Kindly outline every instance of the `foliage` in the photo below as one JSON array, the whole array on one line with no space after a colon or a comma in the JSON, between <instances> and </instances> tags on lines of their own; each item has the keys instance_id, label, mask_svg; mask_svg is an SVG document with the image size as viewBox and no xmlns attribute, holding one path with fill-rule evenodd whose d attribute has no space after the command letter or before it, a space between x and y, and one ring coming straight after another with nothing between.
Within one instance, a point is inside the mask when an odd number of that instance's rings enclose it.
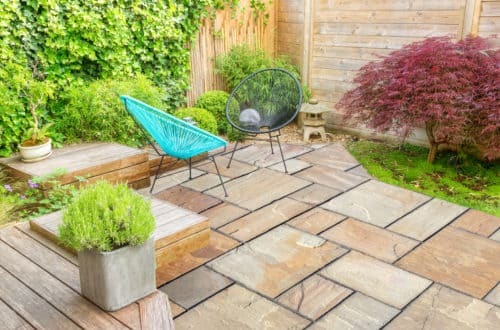
<instances>
[{"instance_id":1,"label":"foliage","mask_svg":"<svg viewBox=\"0 0 500 330\"><path fill-rule=\"evenodd\" d=\"M218 133L222 134L226 134L228 130L230 125L226 119L225 110L226 105L229 95L226 91L212 90L214 91L209 91L201 95L197 100L194 106L200 108L208 110L215 118L217 122L218 129Z\"/></svg>"},{"instance_id":2,"label":"foliage","mask_svg":"<svg viewBox=\"0 0 500 330\"><path fill-rule=\"evenodd\" d=\"M214 116L207 110L201 108L191 107L189 108L182 108L177 110L174 114L175 117L182 119L186 118L190 118L196 122L198 127L207 131L213 134L217 134L218 129L217 126L217 122Z\"/></svg>"},{"instance_id":3,"label":"foliage","mask_svg":"<svg viewBox=\"0 0 500 330\"><path fill-rule=\"evenodd\" d=\"M216 58L216 72L222 75L226 81L229 90L233 90L240 81L248 75L260 69L275 67L284 69L290 71L300 82L300 76L298 68L293 65L289 62L288 58L284 57L271 58L267 53L261 49L253 48L246 44L234 46L227 54Z\"/></svg>"},{"instance_id":4,"label":"foliage","mask_svg":"<svg viewBox=\"0 0 500 330\"><path fill-rule=\"evenodd\" d=\"M464 154L459 155L447 151L432 164L426 161L427 148L404 144L400 147L368 141L360 141L348 144L349 150L371 175L382 181L438 198L500 216L500 166L498 162L485 163Z\"/></svg>"},{"instance_id":5,"label":"foliage","mask_svg":"<svg viewBox=\"0 0 500 330\"><path fill-rule=\"evenodd\" d=\"M96 249L102 252L114 250L127 245L139 245L146 241L152 233L155 227L155 221L151 209L151 202L133 191L124 184L113 185L105 181L101 181L87 187L81 191L75 200L63 213L63 221L59 227L60 239L66 245L78 251L85 249Z\"/></svg>"},{"instance_id":6,"label":"foliage","mask_svg":"<svg viewBox=\"0 0 500 330\"><path fill-rule=\"evenodd\" d=\"M44 176L35 177L26 181L10 178L6 175L0 176L0 195L6 203L5 205L10 205L10 216L12 221L35 218L39 216L57 211L63 208L71 202L77 193L77 189L72 185L62 185L58 179L65 172L62 170L57 170L52 173Z\"/></svg>"},{"instance_id":7,"label":"foliage","mask_svg":"<svg viewBox=\"0 0 500 330\"><path fill-rule=\"evenodd\" d=\"M499 157L500 149L500 100L499 96L500 76L500 49L489 49L488 39L469 38L454 44L449 38L435 37L411 44L391 53L380 61L371 62L361 68L354 80L358 86L345 94L337 106L346 109L345 118L357 122L362 122L380 131L394 130L405 137L418 125L424 126L431 146L428 157L429 163L434 161L438 146L445 144L462 146L473 143L484 145L487 158Z\"/></svg>"},{"instance_id":8,"label":"foliage","mask_svg":"<svg viewBox=\"0 0 500 330\"><path fill-rule=\"evenodd\" d=\"M125 94L141 100L159 109L166 108L162 100L163 92L155 84L144 76L140 75L132 79L114 80L110 79L98 80L88 84L71 86L65 95L64 104L58 112L60 116L55 125L56 130L65 134L67 142L82 140L87 141L97 140L102 141L111 141L136 146L143 144L144 138L142 131L128 114L118 96Z\"/></svg>"},{"instance_id":9,"label":"foliage","mask_svg":"<svg viewBox=\"0 0 500 330\"><path fill-rule=\"evenodd\" d=\"M43 128L38 127L41 121L45 120L46 114L45 106L48 100L53 97L54 90L52 84L47 81L41 81L29 70L22 65L10 62L10 63L0 64L0 92L2 96L0 100L0 156L7 156L16 149L17 145L25 138L29 138L32 146L46 141L47 129L50 124L46 124Z\"/></svg>"}]
</instances>

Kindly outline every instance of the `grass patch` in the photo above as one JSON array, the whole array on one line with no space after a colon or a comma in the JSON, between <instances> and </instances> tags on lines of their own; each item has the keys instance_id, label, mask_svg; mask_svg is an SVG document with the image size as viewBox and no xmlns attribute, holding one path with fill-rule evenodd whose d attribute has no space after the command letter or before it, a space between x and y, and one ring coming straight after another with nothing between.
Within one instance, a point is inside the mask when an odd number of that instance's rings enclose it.
<instances>
[{"instance_id":1,"label":"grass patch","mask_svg":"<svg viewBox=\"0 0 500 330\"><path fill-rule=\"evenodd\" d=\"M383 143L368 141L358 141L348 143L347 148L372 176L384 182L405 188L454 203L486 212L500 217L500 163L485 163L473 158L449 152L440 152L434 164L430 164L426 161L428 149L421 147L406 144L402 146L393 146Z\"/></svg>"}]
</instances>

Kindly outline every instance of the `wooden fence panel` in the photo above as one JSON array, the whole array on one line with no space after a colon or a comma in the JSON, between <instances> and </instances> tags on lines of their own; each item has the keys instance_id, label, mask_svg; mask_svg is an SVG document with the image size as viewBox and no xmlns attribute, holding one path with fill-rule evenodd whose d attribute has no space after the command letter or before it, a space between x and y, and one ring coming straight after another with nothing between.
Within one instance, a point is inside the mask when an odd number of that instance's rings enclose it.
<instances>
[{"instance_id":1,"label":"wooden fence panel","mask_svg":"<svg viewBox=\"0 0 500 330\"><path fill-rule=\"evenodd\" d=\"M480 36L485 37L496 34L498 36L500 36L500 0L483 0L479 16L477 30L477 34Z\"/></svg>"},{"instance_id":2,"label":"wooden fence panel","mask_svg":"<svg viewBox=\"0 0 500 330\"><path fill-rule=\"evenodd\" d=\"M226 90L226 87L222 77L214 72L215 57L225 54L235 45L244 44L254 45L264 50L272 56L276 55L276 44L275 40L276 20L276 5L270 0L267 1L267 10L269 17L266 25L262 16L256 19L253 11L249 6L251 0L241 0L235 16L230 9L219 11L214 19L205 19L196 39L191 45L191 71L190 76L191 88L187 94L188 104L193 105L197 98L206 91L218 89Z\"/></svg>"}]
</instances>

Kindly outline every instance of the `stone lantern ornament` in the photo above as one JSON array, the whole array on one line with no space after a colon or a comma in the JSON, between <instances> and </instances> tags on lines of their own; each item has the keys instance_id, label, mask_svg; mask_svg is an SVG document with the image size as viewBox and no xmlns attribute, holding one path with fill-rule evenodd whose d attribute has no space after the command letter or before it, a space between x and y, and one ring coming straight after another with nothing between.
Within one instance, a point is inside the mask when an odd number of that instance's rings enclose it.
<instances>
[{"instance_id":1,"label":"stone lantern ornament","mask_svg":"<svg viewBox=\"0 0 500 330\"><path fill-rule=\"evenodd\" d=\"M327 141L326 137L325 128L326 121L323 117L323 113L331 111L328 108L320 104L318 104L318 100L314 98L311 98L308 103L304 103L301 108L300 113L303 114L302 126L303 134L303 141L307 143L309 140L311 134L319 134L323 142Z\"/></svg>"}]
</instances>

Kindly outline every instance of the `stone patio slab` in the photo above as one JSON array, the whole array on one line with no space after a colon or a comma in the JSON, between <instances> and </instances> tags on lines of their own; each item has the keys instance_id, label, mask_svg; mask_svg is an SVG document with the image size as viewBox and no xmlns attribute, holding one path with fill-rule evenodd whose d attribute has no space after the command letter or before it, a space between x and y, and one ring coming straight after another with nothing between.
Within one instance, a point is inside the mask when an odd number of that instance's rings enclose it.
<instances>
[{"instance_id":1,"label":"stone patio slab","mask_svg":"<svg viewBox=\"0 0 500 330\"><path fill-rule=\"evenodd\" d=\"M180 185L182 186L200 192L210 189L217 186L221 184L219 177L217 175L210 173L206 173L208 174L203 175L191 180L185 182ZM226 182L230 179L226 177L222 177L223 182Z\"/></svg>"},{"instance_id":2,"label":"stone patio slab","mask_svg":"<svg viewBox=\"0 0 500 330\"><path fill-rule=\"evenodd\" d=\"M288 198L284 198L230 223L218 229L222 232L240 241L247 241L261 234L278 225L287 221L297 215L311 208L311 205Z\"/></svg>"},{"instance_id":3,"label":"stone patio slab","mask_svg":"<svg viewBox=\"0 0 500 330\"><path fill-rule=\"evenodd\" d=\"M275 297L296 284L306 277L344 253L346 250L332 243L327 242L320 238L300 231L285 225L282 225L211 262L209 266L238 282L269 297ZM307 247L307 245L313 246L320 245L316 247Z\"/></svg>"},{"instance_id":4,"label":"stone patio slab","mask_svg":"<svg viewBox=\"0 0 500 330\"><path fill-rule=\"evenodd\" d=\"M274 150L274 154L271 154L271 148L269 143L257 143L236 151L233 159L260 167L267 167L283 161L277 144L273 143ZM304 145L288 144L282 144L282 148L285 160L293 158L312 150L308 147ZM226 155L225 157L230 157L230 155Z\"/></svg>"},{"instance_id":5,"label":"stone patio slab","mask_svg":"<svg viewBox=\"0 0 500 330\"><path fill-rule=\"evenodd\" d=\"M359 165L361 166L358 166L348 170L347 173L348 173L352 174L357 175L362 177L371 178L373 177L365 170L363 166Z\"/></svg>"},{"instance_id":6,"label":"stone patio slab","mask_svg":"<svg viewBox=\"0 0 500 330\"><path fill-rule=\"evenodd\" d=\"M226 203L222 203L201 213L201 214L205 216L209 219L211 228L218 228L249 213L249 211L234 205Z\"/></svg>"},{"instance_id":7,"label":"stone patio slab","mask_svg":"<svg viewBox=\"0 0 500 330\"><path fill-rule=\"evenodd\" d=\"M399 312L399 310L360 293L356 292L341 304L328 313L309 328L310 329L318 330L322 329L326 330L337 329L360 329L373 330L381 328Z\"/></svg>"},{"instance_id":8,"label":"stone patio slab","mask_svg":"<svg viewBox=\"0 0 500 330\"><path fill-rule=\"evenodd\" d=\"M500 218L493 215L487 214L483 212L471 209L462 215L455 221L452 223L452 227L461 228L473 233L483 236L487 237L494 233L500 228Z\"/></svg>"},{"instance_id":9,"label":"stone patio slab","mask_svg":"<svg viewBox=\"0 0 500 330\"><path fill-rule=\"evenodd\" d=\"M375 180L371 180L333 199L322 206L327 209L357 219L376 225L380 227L385 227L430 199L430 197L404 189L393 186Z\"/></svg>"},{"instance_id":10,"label":"stone patio slab","mask_svg":"<svg viewBox=\"0 0 500 330\"><path fill-rule=\"evenodd\" d=\"M188 309L205 299L220 291L234 282L211 270L203 266L196 269L159 288L163 292L167 293L169 297L182 307Z\"/></svg>"},{"instance_id":11,"label":"stone patio slab","mask_svg":"<svg viewBox=\"0 0 500 330\"><path fill-rule=\"evenodd\" d=\"M174 318L181 314L186 310L180 306L176 304L170 300L169 302L172 314L172 315Z\"/></svg>"},{"instance_id":12,"label":"stone patio slab","mask_svg":"<svg viewBox=\"0 0 500 330\"><path fill-rule=\"evenodd\" d=\"M500 309L496 307L437 284L434 284L412 303L384 329L480 329L484 330L491 329L498 329L500 324Z\"/></svg>"},{"instance_id":13,"label":"stone patio slab","mask_svg":"<svg viewBox=\"0 0 500 330\"><path fill-rule=\"evenodd\" d=\"M312 234L317 234L335 225L346 218L345 216L323 209L319 207L317 207L289 221L288 224L293 227L303 230Z\"/></svg>"},{"instance_id":14,"label":"stone patio slab","mask_svg":"<svg viewBox=\"0 0 500 330\"><path fill-rule=\"evenodd\" d=\"M289 174L293 174L304 169L312 166L310 163L300 160L294 158L286 161L286 165L288 173ZM283 173L285 172L283 162L280 162L276 164L269 167L270 169L278 171Z\"/></svg>"},{"instance_id":15,"label":"stone patio slab","mask_svg":"<svg viewBox=\"0 0 500 330\"><path fill-rule=\"evenodd\" d=\"M485 301L495 305L500 306L500 282L494 289L490 291L486 297L484 299Z\"/></svg>"},{"instance_id":16,"label":"stone patio slab","mask_svg":"<svg viewBox=\"0 0 500 330\"><path fill-rule=\"evenodd\" d=\"M500 244L489 239L455 228L447 227L396 263L398 266L431 279L460 291L467 293L477 298L483 298L500 280Z\"/></svg>"},{"instance_id":17,"label":"stone patio slab","mask_svg":"<svg viewBox=\"0 0 500 330\"><path fill-rule=\"evenodd\" d=\"M362 252L369 255L386 262L391 263L395 261L419 244L419 242L396 234L384 229L352 219L348 219L338 225L324 232L321 236L337 243Z\"/></svg>"},{"instance_id":18,"label":"stone patio slab","mask_svg":"<svg viewBox=\"0 0 500 330\"><path fill-rule=\"evenodd\" d=\"M358 165L359 163L345 148L344 146L338 143L330 144L324 147L315 150L309 153L303 155L299 157L299 159L314 164L336 169L343 171L349 169Z\"/></svg>"},{"instance_id":19,"label":"stone patio slab","mask_svg":"<svg viewBox=\"0 0 500 330\"><path fill-rule=\"evenodd\" d=\"M182 167L184 168L174 170L169 173L165 173L163 177L159 178L155 184L153 193L161 192L162 191L178 185L189 180L189 171L186 167ZM194 168L192 170L192 177L193 179L201 175L204 175L206 172L201 171ZM149 193L150 186L139 190L138 191L142 193ZM153 182L155 176L151 176L151 185Z\"/></svg>"},{"instance_id":20,"label":"stone patio slab","mask_svg":"<svg viewBox=\"0 0 500 330\"><path fill-rule=\"evenodd\" d=\"M369 179L355 175L344 172L339 170L318 165L316 165L295 174L294 176L300 178L313 182L317 183L322 184L340 191L345 191L368 180Z\"/></svg>"},{"instance_id":21,"label":"stone patio slab","mask_svg":"<svg viewBox=\"0 0 500 330\"><path fill-rule=\"evenodd\" d=\"M251 165L233 159L232 163L230 168L226 168L229 161L227 157L220 156L215 158L219 171L222 176L230 178L234 178L242 176L259 169L255 166ZM214 174L218 174L212 161L208 161L196 166L197 169Z\"/></svg>"},{"instance_id":22,"label":"stone patio slab","mask_svg":"<svg viewBox=\"0 0 500 330\"><path fill-rule=\"evenodd\" d=\"M277 301L297 312L311 319L315 320L321 316L343 300L352 293L352 290L346 288L322 277L317 275L314 275L297 285L278 297Z\"/></svg>"},{"instance_id":23,"label":"stone patio slab","mask_svg":"<svg viewBox=\"0 0 500 330\"><path fill-rule=\"evenodd\" d=\"M321 204L326 201L341 193L341 191L339 190L315 183L302 189L288 196L291 197L290 198L307 203L315 205Z\"/></svg>"},{"instance_id":24,"label":"stone patio slab","mask_svg":"<svg viewBox=\"0 0 500 330\"><path fill-rule=\"evenodd\" d=\"M188 209L194 212L199 213L223 202L222 201L214 197L180 186L175 186L154 195L156 198L167 201L175 205L183 208Z\"/></svg>"},{"instance_id":25,"label":"stone patio slab","mask_svg":"<svg viewBox=\"0 0 500 330\"><path fill-rule=\"evenodd\" d=\"M389 229L420 241L423 241L448 224L461 214L467 210L467 208L438 199L434 199L402 218L390 226Z\"/></svg>"},{"instance_id":26,"label":"stone patio slab","mask_svg":"<svg viewBox=\"0 0 500 330\"><path fill-rule=\"evenodd\" d=\"M500 230L497 230L494 234L490 236L490 239L500 242Z\"/></svg>"},{"instance_id":27,"label":"stone patio slab","mask_svg":"<svg viewBox=\"0 0 500 330\"><path fill-rule=\"evenodd\" d=\"M209 245L187 254L173 262L170 263L157 269L157 283L166 283L173 280L182 275L204 264L230 250L238 246L240 243L230 238L215 231L211 231Z\"/></svg>"},{"instance_id":28,"label":"stone patio slab","mask_svg":"<svg viewBox=\"0 0 500 330\"><path fill-rule=\"evenodd\" d=\"M238 285L232 285L232 286L192 309L175 319L174 323L177 330L188 329L215 329L219 330L250 329L290 329L292 325L295 329L303 329L311 322L294 313Z\"/></svg>"},{"instance_id":29,"label":"stone patio slab","mask_svg":"<svg viewBox=\"0 0 500 330\"><path fill-rule=\"evenodd\" d=\"M263 168L239 178L232 180L225 185L229 197L225 197L221 186L204 192L217 197L246 209L253 211L271 203L306 186L311 184L310 182L265 168Z\"/></svg>"},{"instance_id":30,"label":"stone patio slab","mask_svg":"<svg viewBox=\"0 0 500 330\"><path fill-rule=\"evenodd\" d=\"M321 274L345 286L361 292L392 306L401 309L428 287L431 283L431 281L405 271L394 266L377 260L373 258L354 251L352 251L321 271Z\"/></svg>"}]
</instances>

